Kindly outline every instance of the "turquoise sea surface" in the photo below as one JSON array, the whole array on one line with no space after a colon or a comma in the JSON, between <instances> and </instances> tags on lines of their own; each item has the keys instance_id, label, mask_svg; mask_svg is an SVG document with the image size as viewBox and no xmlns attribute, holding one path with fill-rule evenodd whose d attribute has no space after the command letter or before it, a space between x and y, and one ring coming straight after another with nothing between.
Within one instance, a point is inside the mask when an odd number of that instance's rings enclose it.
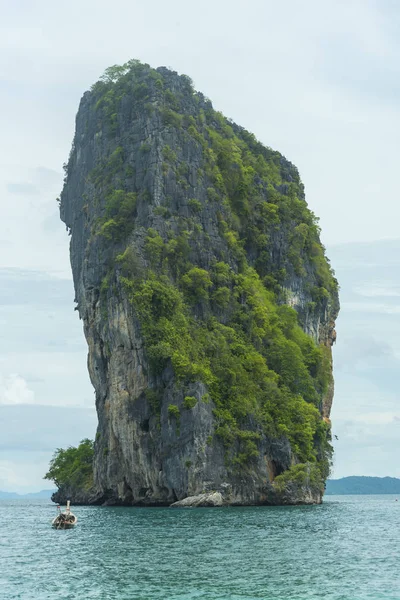
<instances>
[{"instance_id":1,"label":"turquoise sea surface","mask_svg":"<svg viewBox=\"0 0 400 600\"><path fill-rule=\"evenodd\" d=\"M322 506L300 507L261 507L201 509L102 507L74 507L79 522L74 530L56 531L49 526L56 509L49 501L0 500L0 600L46 600L190 600L195 599L218 600L304 600L308 599L329 600L400 600L400 497L387 496L328 496Z\"/></svg>"}]
</instances>

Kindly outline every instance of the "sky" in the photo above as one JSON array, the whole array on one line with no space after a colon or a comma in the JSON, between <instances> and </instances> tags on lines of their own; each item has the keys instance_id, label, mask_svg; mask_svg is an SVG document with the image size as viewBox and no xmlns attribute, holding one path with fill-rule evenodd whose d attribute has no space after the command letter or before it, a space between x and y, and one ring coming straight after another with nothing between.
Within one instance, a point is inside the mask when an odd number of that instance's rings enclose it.
<instances>
[{"instance_id":1,"label":"sky","mask_svg":"<svg viewBox=\"0 0 400 600\"><path fill-rule=\"evenodd\" d=\"M73 302L74 296L68 256L68 237L58 215L56 199L62 187L62 164L67 160L74 132L74 119L81 96L108 66L137 58L155 67L165 65L190 76L199 90L212 99L214 107L254 133L264 143L280 151L299 168L311 209L319 216L323 239L341 285L342 310L337 324L338 341L334 350L336 391L332 416L335 441L334 477L356 474L400 476L396 457L400 443L399 368L400 258L400 212L396 174L399 162L400 114L400 8L396 0L246 0L203 0L200 5L181 0L143 2L135 0L94 1L0 0L0 458L0 490L36 491L52 484L41 480L54 449L95 434L94 394L86 371L86 343Z\"/></svg>"}]
</instances>

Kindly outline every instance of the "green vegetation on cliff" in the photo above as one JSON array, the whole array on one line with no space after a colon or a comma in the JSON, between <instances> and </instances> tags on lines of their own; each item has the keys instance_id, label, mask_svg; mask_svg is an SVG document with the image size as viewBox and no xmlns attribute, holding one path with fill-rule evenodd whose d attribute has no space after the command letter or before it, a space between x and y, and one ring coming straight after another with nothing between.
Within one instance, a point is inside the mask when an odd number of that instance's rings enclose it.
<instances>
[{"instance_id":1,"label":"green vegetation on cliff","mask_svg":"<svg viewBox=\"0 0 400 600\"><path fill-rule=\"evenodd\" d=\"M329 428L321 419L318 408L321 395L326 389L330 375L329 363L324 359L324 352L299 327L295 311L286 306L276 306L273 294L265 289L254 269L247 267L242 274L233 275L228 290L229 295L230 317L226 325L219 322L210 303L208 289L218 288L213 281L213 271L197 279L195 285L189 275L190 287L184 282L177 286L165 275L156 276L149 272L142 278L125 278L124 282L141 323L150 363L156 373L161 373L170 361L177 377L185 384L197 381L205 383L216 406L215 413L217 420L216 434L222 437L230 445L236 440L240 441L240 460L245 461L257 452L256 442L262 432L274 436L285 435L289 437L294 452L300 461L312 461L316 459L315 440L325 438ZM199 321L191 313L193 298L206 317ZM245 427L250 415L257 420L259 430L250 432Z\"/></svg>"},{"instance_id":2,"label":"green vegetation on cliff","mask_svg":"<svg viewBox=\"0 0 400 600\"><path fill-rule=\"evenodd\" d=\"M309 262L315 273L315 288L311 291L317 303L337 292L337 283L329 266L319 239L318 220L308 208L304 198L304 190L296 169L277 152L265 147L250 133L230 121L212 108L211 102L195 91L188 76L180 76L181 88L177 90L168 89L169 82L162 70L156 70L135 60L120 67L110 67L92 89L100 130L111 136L117 136L119 107L126 97L132 97L139 104L145 103L146 109L166 127L179 130L183 141L193 140L203 149L203 163L197 170L196 176L200 180L207 180L209 202L220 202L221 208L220 219L221 231L236 258L244 258L249 252L255 255L256 266L261 276L269 275L268 284L280 284L286 275L285 268L277 269L271 260L272 234L283 227L290 227L289 244L285 266L300 276L304 276ZM109 224L120 234L128 233L130 221L133 227L136 196L127 190L115 189L115 182L129 187L129 176L134 173L134 167L125 164L124 148L119 145L105 162L94 169L91 176L93 182L107 198L106 219L118 222ZM192 167L185 161L179 159L177 154L167 143L162 150L164 175L174 172L178 186L188 189ZM185 222L193 227L197 215L202 209L202 201L193 197L187 202L194 215ZM151 146L146 142L141 145L140 152L150 152ZM193 106L188 105L188 95L193 101Z\"/></svg>"},{"instance_id":3,"label":"green vegetation on cliff","mask_svg":"<svg viewBox=\"0 0 400 600\"><path fill-rule=\"evenodd\" d=\"M93 441L85 439L80 442L79 447L70 447L66 449L57 449L54 454L50 462L49 469L44 478L54 482L58 488L63 488L85 490L90 489L93 485L93 458L94 454Z\"/></svg>"},{"instance_id":4,"label":"green vegetation on cliff","mask_svg":"<svg viewBox=\"0 0 400 600\"><path fill-rule=\"evenodd\" d=\"M280 475L276 477L273 483L275 490L284 497L286 495L292 499L295 497L302 498L303 496L302 488L310 490L314 493L318 493L322 495L324 492L324 473L321 473L321 469L317 465L308 463L310 464L297 464L293 466Z\"/></svg>"},{"instance_id":5,"label":"green vegetation on cliff","mask_svg":"<svg viewBox=\"0 0 400 600\"><path fill-rule=\"evenodd\" d=\"M259 454L259 443L262 437L289 439L299 480L305 472L304 463L313 463L313 479L321 481L328 475L331 451L329 422L322 419L322 405L332 380L330 342L314 329L313 337L306 332L309 321L322 322L326 314L338 312L337 283L319 239L318 221L305 203L304 190L296 168L277 152L262 145L253 135L216 112L208 99L195 91L188 76L172 77L168 69L154 69L132 60L124 66L109 68L90 92L91 119L96 121L97 135L108 139L111 150L91 171L88 178L98 209L92 222L90 243L97 243L107 257L100 290L102 310L105 317L113 294L126 294L139 323L154 384L162 387L163 375L171 367L178 387L184 391L184 408L191 411L198 401L189 392L190 386L201 381L214 404L215 436L225 443L227 464L236 469L246 469ZM161 148L150 139L141 140L135 156L125 139L121 108L130 100L131 119L144 112L157 129L165 132ZM168 417L180 424L180 406L169 404ZM71 173L76 159L73 151L65 173ZM301 300L292 301L293 289L300 289ZM143 185L134 186L140 169ZM155 413L160 410L156 401L151 403ZM216 223L217 237L210 222ZM151 180L147 172L154 167ZM191 156L201 157L193 163Z\"/></svg>"}]
</instances>

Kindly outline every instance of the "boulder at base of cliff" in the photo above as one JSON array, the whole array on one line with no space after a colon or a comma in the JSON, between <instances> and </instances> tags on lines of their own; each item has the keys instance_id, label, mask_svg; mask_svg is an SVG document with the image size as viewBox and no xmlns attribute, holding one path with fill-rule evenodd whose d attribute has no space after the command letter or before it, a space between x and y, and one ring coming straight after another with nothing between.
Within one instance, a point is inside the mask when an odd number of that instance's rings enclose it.
<instances>
[{"instance_id":1,"label":"boulder at base of cliff","mask_svg":"<svg viewBox=\"0 0 400 600\"><path fill-rule=\"evenodd\" d=\"M194 496L190 496L183 499L172 504L171 503L171 507L219 507L224 505L223 497L220 492L214 492L208 493L201 494Z\"/></svg>"}]
</instances>

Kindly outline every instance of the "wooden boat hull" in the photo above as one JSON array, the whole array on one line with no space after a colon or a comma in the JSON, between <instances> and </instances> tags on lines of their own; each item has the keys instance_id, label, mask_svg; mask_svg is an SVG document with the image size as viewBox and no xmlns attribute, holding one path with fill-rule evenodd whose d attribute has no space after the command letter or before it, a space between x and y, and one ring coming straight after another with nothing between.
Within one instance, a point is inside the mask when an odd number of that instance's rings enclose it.
<instances>
[{"instance_id":1,"label":"wooden boat hull","mask_svg":"<svg viewBox=\"0 0 400 600\"><path fill-rule=\"evenodd\" d=\"M58 515L53 519L52 523L52 527L56 529L71 529L76 526L77 522L77 517L71 513L68 515L63 514Z\"/></svg>"}]
</instances>

